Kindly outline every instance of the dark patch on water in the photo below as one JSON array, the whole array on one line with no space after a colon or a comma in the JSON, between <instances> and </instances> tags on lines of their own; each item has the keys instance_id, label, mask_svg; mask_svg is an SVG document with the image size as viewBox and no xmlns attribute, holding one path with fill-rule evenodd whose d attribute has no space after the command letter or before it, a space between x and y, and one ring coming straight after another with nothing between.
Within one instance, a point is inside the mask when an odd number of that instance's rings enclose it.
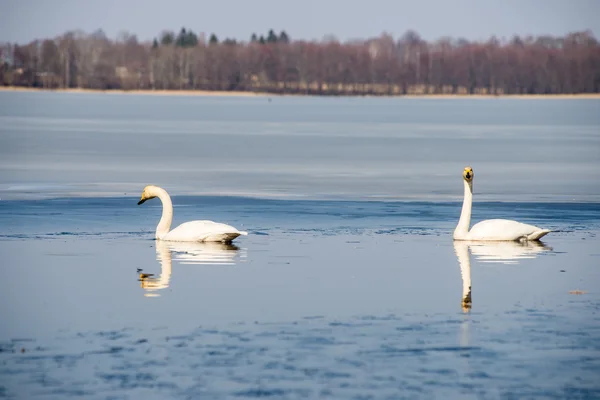
<instances>
[{"instance_id":1,"label":"dark patch on water","mask_svg":"<svg viewBox=\"0 0 600 400\"><path fill-rule=\"evenodd\" d=\"M150 231L137 231L133 232L129 231L130 232L58 232L48 233L26 234L10 234L0 235L0 240L22 239L45 240L57 240L65 238L90 239L114 239L132 237L142 237L154 232Z\"/></svg>"},{"instance_id":2,"label":"dark patch on water","mask_svg":"<svg viewBox=\"0 0 600 400\"><path fill-rule=\"evenodd\" d=\"M286 389L274 388L270 389L262 388L258 388L256 389L251 389L234 393L234 396L239 397L259 398L276 396L276 398L287 398L288 395L303 397L309 396L311 393L311 391L307 389Z\"/></svg>"},{"instance_id":3,"label":"dark patch on water","mask_svg":"<svg viewBox=\"0 0 600 400\"><path fill-rule=\"evenodd\" d=\"M124 330L116 331L105 331L96 333L96 335L102 338L106 338L108 340L117 340L129 337L130 335L124 332L128 329L122 329ZM85 333L80 335L85 336Z\"/></svg>"},{"instance_id":4,"label":"dark patch on water","mask_svg":"<svg viewBox=\"0 0 600 400\"><path fill-rule=\"evenodd\" d=\"M375 233L377 235L411 235L426 236L435 235L437 236L441 234L441 231L430 228L423 228L411 226L404 226L390 229L386 229L376 230Z\"/></svg>"}]
</instances>

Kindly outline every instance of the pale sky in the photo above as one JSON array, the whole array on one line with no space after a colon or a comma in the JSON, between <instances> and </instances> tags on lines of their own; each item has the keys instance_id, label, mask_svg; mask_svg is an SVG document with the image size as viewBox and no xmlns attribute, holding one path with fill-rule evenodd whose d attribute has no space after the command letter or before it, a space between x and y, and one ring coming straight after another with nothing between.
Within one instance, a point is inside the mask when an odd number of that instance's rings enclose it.
<instances>
[{"instance_id":1,"label":"pale sky","mask_svg":"<svg viewBox=\"0 0 600 400\"><path fill-rule=\"evenodd\" d=\"M515 35L563 35L569 32L590 29L596 36L600 37L600 0L345 0L301 0L295 1L273 0L0 0L0 42L28 42L34 39L54 37L69 30L79 29L90 32L101 28L111 39L124 30L137 35L140 40L150 40L165 29L177 31L183 26L197 32L216 33L219 38L231 37L241 40L248 40L253 32L265 35L271 27L278 33L283 29L294 39L320 39L331 33L341 40L374 37L385 31L397 38L410 28L416 31L425 39L434 40L444 36L463 37L470 40L487 39L492 35L509 38Z\"/></svg>"}]
</instances>

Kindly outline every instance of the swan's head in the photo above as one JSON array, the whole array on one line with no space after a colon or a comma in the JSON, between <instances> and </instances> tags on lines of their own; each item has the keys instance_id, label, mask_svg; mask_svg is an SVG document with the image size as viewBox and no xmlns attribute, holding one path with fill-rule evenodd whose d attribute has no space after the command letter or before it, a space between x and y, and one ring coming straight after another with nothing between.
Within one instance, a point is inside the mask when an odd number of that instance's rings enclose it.
<instances>
[{"instance_id":1,"label":"swan's head","mask_svg":"<svg viewBox=\"0 0 600 400\"><path fill-rule=\"evenodd\" d=\"M474 175L473 169L470 167L465 167L463 173L463 178L465 181L469 183L473 181Z\"/></svg>"},{"instance_id":2,"label":"swan's head","mask_svg":"<svg viewBox=\"0 0 600 400\"><path fill-rule=\"evenodd\" d=\"M144 203L146 201L156 197L154 193L154 186L150 185L145 187L142 193L140 201L136 204L140 205Z\"/></svg>"}]
</instances>

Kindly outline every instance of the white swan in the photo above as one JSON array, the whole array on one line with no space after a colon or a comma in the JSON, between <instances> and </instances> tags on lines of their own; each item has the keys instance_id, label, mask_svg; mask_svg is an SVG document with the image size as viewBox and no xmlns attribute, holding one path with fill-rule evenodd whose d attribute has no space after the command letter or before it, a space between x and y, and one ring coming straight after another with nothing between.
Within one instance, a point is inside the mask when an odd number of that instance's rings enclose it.
<instances>
[{"instance_id":1,"label":"white swan","mask_svg":"<svg viewBox=\"0 0 600 400\"><path fill-rule=\"evenodd\" d=\"M173 215L173 206L169 195L165 190L157 186L149 185L144 188L138 206L148 200L157 197L161 200L163 207L162 216L157 226L155 237L158 240L185 242L220 242L229 243L234 239L241 235L247 235L247 232L240 231L233 227L225 224L206 220L199 220L187 222L180 225L174 229L170 231Z\"/></svg>"},{"instance_id":2,"label":"white swan","mask_svg":"<svg viewBox=\"0 0 600 400\"><path fill-rule=\"evenodd\" d=\"M471 167L465 167L463 172L464 186L464 200L461 213L460 218L453 235L454 240L493 241L519 241L538 240L550 232L549 230L511 220L497 219L484 220L476 224L469 230L471 216L474 172Z\"/></svg>"}]
</instances>

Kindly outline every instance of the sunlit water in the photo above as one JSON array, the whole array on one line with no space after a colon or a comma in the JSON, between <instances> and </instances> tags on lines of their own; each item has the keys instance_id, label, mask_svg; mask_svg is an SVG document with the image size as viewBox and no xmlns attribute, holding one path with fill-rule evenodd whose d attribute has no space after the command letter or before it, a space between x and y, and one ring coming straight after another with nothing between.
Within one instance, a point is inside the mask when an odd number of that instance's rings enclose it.
<instances>
[{"instance_id":1,"label":"sunlit water","mask_svg":"<svg viewBox=\"0 0 600 400\"><path fill-rule=\"evenodd\" d=\"M279 398L600 398L600 293L599 113L596 101L510 101L276 98L236 99L0 93L0 398ZM505 217L553 229L541 245L452 243L451 235L459 215L462 195L461 170L469 164L476 172L473 220ZM158 199L136 206L144 184L161 184L173 194L176 224L196 218L227 222L250 233L232 245L162 244L151 239L161 211ZM472 306L464 309L461 299L471 286Z\"/></svg>"}]
</instances>

